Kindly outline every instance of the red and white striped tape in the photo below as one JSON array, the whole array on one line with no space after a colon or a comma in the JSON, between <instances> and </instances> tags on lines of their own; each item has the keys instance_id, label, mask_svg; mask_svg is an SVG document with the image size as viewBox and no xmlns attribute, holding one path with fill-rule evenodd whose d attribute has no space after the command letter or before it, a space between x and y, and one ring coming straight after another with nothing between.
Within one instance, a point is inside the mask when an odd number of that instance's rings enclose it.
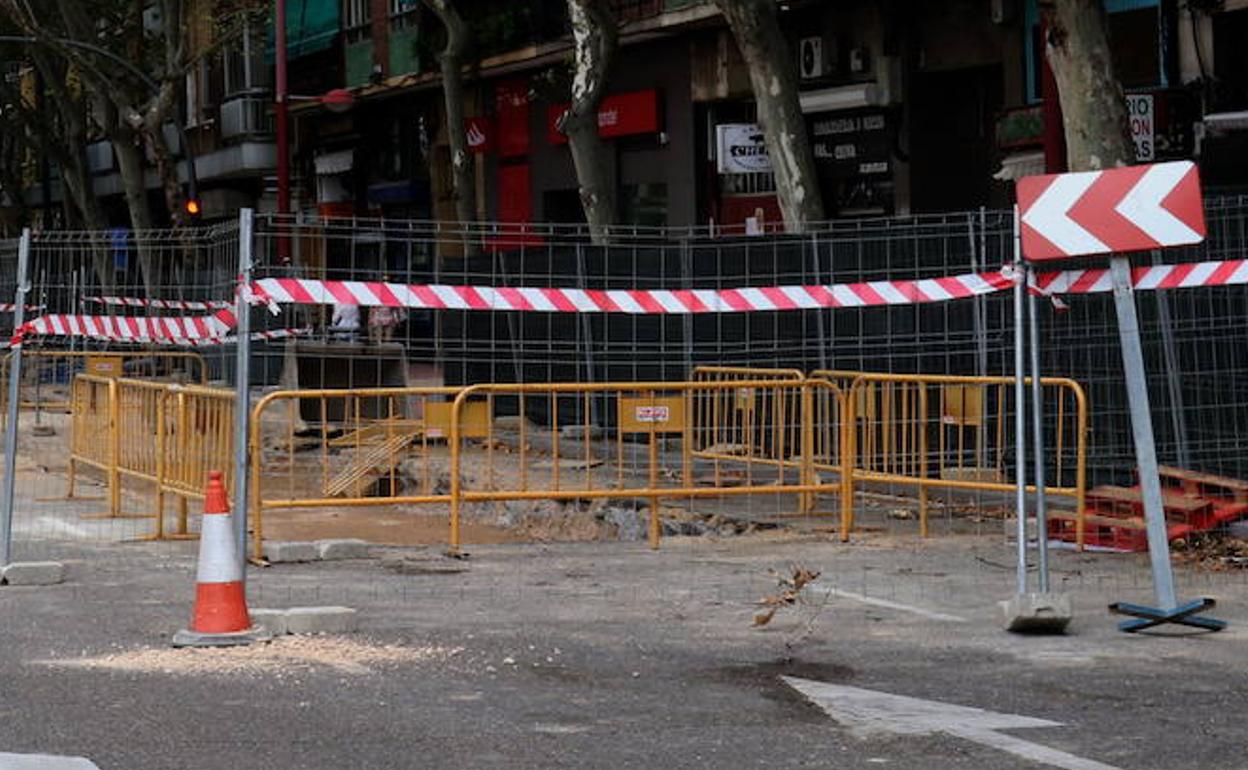
<instances>
[{"instance_id":1,"label":"red and white striped tape","mask_svg":"<svg viewBox=\"0 0 1248 770\"><path fill-rule=\"evenodd\" d=\"M1012 286L1011 280L999 272L910 281L880 281L848 284L680 290L604 290L561 288L480 287L442 284L410 285L377 282L331 281L275 278L256 280L256 293L282 304L335 304L432 309L499 311L646 314L730 313L913 304L951 300L992 293Z\"/></svg>"},{"instance_id":2,"label":"red and white striped tape","mask_svg":"<svg viewBox=\"0 0 1248 770\"><path fill-rule=\"evenodd\" d=\"M233 307L234 302L223 300L204 301L186 300L148 299L135 297L119 296L93 296L84 298L84 301L109 306L136 307L163 309L194 310L198 311L217 310Z\"/></svg>"},{"instance_id":3,"label":"red and white striped tape","mask_svg":"<svg viewBox=\"0 0 1248 770\"><path fill-rule=\"evenodd\" d=\"M1136 267L1132 271L1133 284L1137 290L1159 290L1248 284L1248 260L1233 260ZM1099 293L1112 291L1112 284L1108 269L1102 268L1070 270L1037 274L1037 285L1042 291L1052 294L1078 294Z\"/></svg>"},{"instance_id":4,"label":"red and white striped tape","mask_svg":"<svg viewBox=\"0 0 1248 770\"><path fill-rule=\"evenodd\" d=\"M652 314L728 313L915 304L944 301L994 293L1013 287L1016 276L1011 269L992 272L923 280L880 281L827 285L800 285L709 290L602 290L561 288L486 287L440 284L403 285L391 283L270 278L253 283L253 302L289 304L334 304L456 310ZM1133 275L1137 289L1146 290L1248 284L1248 259L1135 268ZM1107 270L1099 268L1036 274L1033 289L1046 296L1105 292L1111 289Z\"/></svg>"},{"instance_id":5,"label":"red and white striped tape","mask_svg":"<svg viewBox=\"0 0 1248 770\"><path fill-rule=\"evenodd\" d=\"M0 313L11 313L15 311L17 306L15 303L0 303ZM26 305L24 308L25 311L30 312L39 311L44 309L44 305Z\"/></svg>"},{"instance_id":6,"label":"red and white striped tape","mask_svg":"<svg viewBox=\"0 0 1248 770\"><path fill-rule=\"evenodd\" d=\"M485 287L439 284L407 285L375 282L329 281L280 278L262 279L240 290L249 303L275 308L279 304L341 304L362 306L491 311L653 314L733 313L901 305L946 301L994 293L1011 288L1018 277L1012 269L993 272L913 281L879 281L849 284L761 287L708 290L591 290L563 288ZM233 309L224 308L209 316L156 318L50 315L34 318L15 333L12 343L19 346L24 335L79 336L108 340L184 344L220 344L237 325ZM1248 284L1248 259L1134 268L1133 279L1137 290L1152 290ZM1107 269L1095 268L1036 274L1031 290L1047 296L1106 292L1112 290ZM289 329L255 333L252 339L276 339L301 332Z\"/></svg>"},{"instance_id":7,"label":"red and white striped tape","mask_svg":"<svg viewBox=\"0 0 1248 770\"><path fill-rule=\"evenodd\" d=\"M157 318L52 314L34 318L15 331L11 345L18 346L26 336L69 336L116 341L205 340L226 337L237 326L234 310L223 309L212 315Z\"/></svg>"},{"instance_id":8,"label":"red and white striped tape","mask_svg":"<svg viewBox=\"0 0 1248 770\"><path fill-rule=\"evenodd\" d=\"M136 344L185 347L207 347L232 344L236 343L239 338L235 335L228 336L196 339L145 339L141 338L125 340ZM270 341L309 335L313 332L308 328L289 328L251 332L248 338L253 341Z\"/></svg>"}]
</instances>

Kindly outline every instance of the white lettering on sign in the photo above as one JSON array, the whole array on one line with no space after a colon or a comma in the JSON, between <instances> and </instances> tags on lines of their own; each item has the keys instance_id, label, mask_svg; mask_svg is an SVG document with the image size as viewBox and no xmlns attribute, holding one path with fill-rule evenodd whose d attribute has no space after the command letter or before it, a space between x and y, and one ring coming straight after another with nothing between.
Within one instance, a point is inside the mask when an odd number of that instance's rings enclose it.
<instances>
[{"instance_id":1,"label":"white lettering on sign","mask_svg":"<svg viewBox=\"0 0 1248 770\"><path fill-rule=\"evenodd\" d=\"M1155 156L1155 121L1154 98L1153 94L1129 94L1126 98L1131 137L1134 143L1137 161L1152 161Z\"/></svg>"},{"instance_id":2,"label":"white lettering on sign","mask_svg":"<svg viewBox=\"0 0 1248 770\"><path fill-rule=\"evenodd\" d=\"M880 114L858 117L830 118L813 121L812 132L813 136L828 136L855 133L861 131L877 131L885 128L885 116Z\"/></svg>"},{"instance_id":3,"label":"white lettering on sign","mask_svg":"<svg viewBox=\"0 0 1248 770\"><path fill-rule=\"evenodd\" d=\"M771 172L772 166L761 129L756 124L723 124L716 126L718 169L719 173L727 174Z\"/></svg>"},{"instance_id":4,"label":"white lettering on sign","mask_svg":"<svg viewBox=\"0 0 1248 770\"><path fill-rule=\"evenodd\" d=\"M636 421L640 423L662 423L670 421L670 410L668 406L662 405L656 405L654 406L640 406L636 407L635 412Z\"/></svg>"}]
</instances>

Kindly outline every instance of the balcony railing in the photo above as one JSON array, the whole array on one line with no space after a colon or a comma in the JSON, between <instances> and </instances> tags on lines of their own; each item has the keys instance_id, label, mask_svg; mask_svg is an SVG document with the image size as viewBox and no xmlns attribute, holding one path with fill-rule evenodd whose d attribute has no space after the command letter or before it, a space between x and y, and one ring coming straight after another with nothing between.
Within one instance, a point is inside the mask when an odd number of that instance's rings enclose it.
<instances>
[{"instance_id":1,"label":"balcony railing","mask_svg":"<svg viewBox=\"0 0 1248 770\"><path fill-rule=\"evenodd\" d=\"M222 101L220 108L220 133L223 140L252 138L271 135L273 131L273 121L270 109L271 98L267 91L251 91Z\"/></svg>"}]
</instances>

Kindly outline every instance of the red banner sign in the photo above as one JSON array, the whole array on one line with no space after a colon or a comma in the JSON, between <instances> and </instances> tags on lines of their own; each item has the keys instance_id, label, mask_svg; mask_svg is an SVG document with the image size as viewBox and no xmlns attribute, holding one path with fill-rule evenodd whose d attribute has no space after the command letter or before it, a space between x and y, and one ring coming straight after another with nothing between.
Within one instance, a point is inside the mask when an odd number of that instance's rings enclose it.
<instances>
[{"instance_id":1,"label":"red banner sign","mask_svg":"<svg viewBox=\"0 0 1248 770\"><path fill-rule=\"evenodd\" d=\"M605 96L599 108L598 117L599 135L604 138L657 133L661 128L658 90L650 89ZM553 146L567 143L567 137L557 129L559 119L568 108L568 104L549 106L547 119L548 139Z\"/></svg>"}]
</instances>

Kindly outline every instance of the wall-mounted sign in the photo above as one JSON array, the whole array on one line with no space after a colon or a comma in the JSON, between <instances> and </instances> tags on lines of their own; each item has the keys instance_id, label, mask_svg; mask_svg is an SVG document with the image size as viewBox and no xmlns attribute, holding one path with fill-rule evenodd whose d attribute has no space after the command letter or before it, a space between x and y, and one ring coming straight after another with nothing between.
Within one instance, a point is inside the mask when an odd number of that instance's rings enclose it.
<instances>
[{"instance_id":1,"label":"wall-mounted sign","mask_svg":"<svg viewBox=\"0 0 1248 770\"><path fill-rule=\"evenodd\" d=\"M661 130L659 94L656 89L645 90L608 95L601 102L598 114L599 135L603 138L612 138L625 136L657 133ZM556 128L560 119L569 107L567 103L549 106L547 118L548 141L553 145L565 144L568 138Z\"/></svg>"},{"instance_id":2,"label":"wall-mounted sign","mask_svg":"<svg viewBox=\"0 0 1248 770\"><path fill-rule=\"evenodd\" d=\"M482 116L465 118L465 133L468 150L473 153L481 154L490 152L493 148L492 136L493 132L489 118Z\"/></svg>"},{"instance_id":3,"label":"wall-mounted sign","mask_svg":"<svg viewBox=\"0 0 1248 770\"><path fill-rule=\"evenodd\" d=\"M812 150L815 160L828 173L839 177L886 174L890 173L892 134L887 116L881 112L850 114L837 112L812 115L809 122Z\"/></svg>"},{"instance_id":4,"label":"wall-mounted sign","mask_svg":"<svg viewBox=\"0 0 1248 770\"><path fill-rule=\"evenodd\" d=\"M765 143L763 133L757 124L721 124L716 126L718 169L721 174L766 173L772 171L772 165Z\"/></svg>"},{"instance_id":5,"label":"wall-mounted sign","mask_svg":"<svg viewBox=\"0 0 1248 770\"><path fill-rule=\"evenodd\" d=\"M530 152L530 122L528 82L519 78L499 83L496 87L496 123L495 144L499 157L508 158L526 155Z\"/></svg>"},{"instance_id":6,"label":"wall-mounted sign","mask_svg":"<svg viewBox=\"0 0 1248 770\"><path fill-rule=\"evenodd\" d=\"M1136 160L1142 162L1155 160L1155 119L1154 98L1153 94L1132 94L1126 95L1128 117L1130 124L1130 134L1135 146Z\"/></svg>"}]
</instances>

